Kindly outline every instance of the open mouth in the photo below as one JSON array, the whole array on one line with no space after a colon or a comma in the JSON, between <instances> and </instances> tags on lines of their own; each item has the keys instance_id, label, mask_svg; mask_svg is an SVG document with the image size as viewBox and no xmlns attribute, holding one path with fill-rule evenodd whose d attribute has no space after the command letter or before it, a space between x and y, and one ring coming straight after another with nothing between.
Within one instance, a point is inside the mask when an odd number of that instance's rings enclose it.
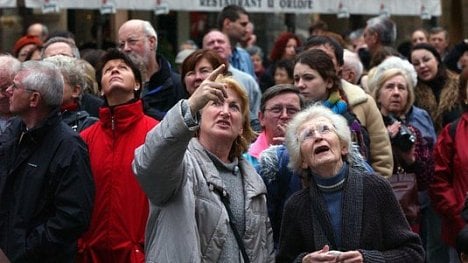
<instances>
[{"instance_id":1,"label":"open mouth","mask_svg":"<svg viewBox=\"0 0 468 263\"><path fill-rule=\"evenodd\" d=\"M317 147L314 151L314 154L319 154L324 152L329 151L330 148L329 147L324 145L325 146L321 146Z\"/></svg>"},{"instance_id":2,"label":"open mouth","mask_svg":"<svg viewBox=\"0 0 468 263\"><path fill-rule=\"evenodd\" d=\"M221 120L220 120L216 122L218 125L225 127L229 127L230 125L229 121Z\"/></svg>"}]
</instances>

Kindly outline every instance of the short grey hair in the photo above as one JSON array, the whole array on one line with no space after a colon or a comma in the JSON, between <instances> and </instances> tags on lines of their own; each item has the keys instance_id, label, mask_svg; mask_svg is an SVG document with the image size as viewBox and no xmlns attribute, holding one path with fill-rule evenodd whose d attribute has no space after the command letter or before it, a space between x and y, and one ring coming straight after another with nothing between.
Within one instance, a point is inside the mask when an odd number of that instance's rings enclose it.
<instances>
[{"instance_id":1,"label":"short grey hair","mask_svg":"<svg viewBox=\"0 0 468 263\"><path fill-rule=\"evenodd\" d=\"M395 41L396 40L397 32L396 24L389 18L385 16L377 16L379 17L374 17L367 20L367 27L370 31L375 32L378 34L379 41L384 45L388 45L388 46L392 45Z\"/></svg>"},{"instance_id":2,"label":"short grey hair","mask_svg":"<svg viewBox=\"0 0 468 263\"><path fill-rule=\"evenodd\" d=\"M153 26L152 26L150 22L144 20L140 20L142 24L143 30L144 33L148 36L154 36L157 40L157 33Z\"/></svg>"},{"instance_id":3,"label":"short grey hair","mask_svg":"<svg viewBox=\"0 0 468 263\"><path fill-rule=\"evenodd\" d=\"M62 42L68 44L66 45L70 46L72 53L75 58L80 58L80 53L78 48L76 45L74 40L69 38L63 37L52 37L44 43L41 53L41 57L44 58L44 52L50 45L54 43L58 43Z\"/></svg>"},{"instance_id":4,"label":"short grey hair","mask_svg":"<svg viewBox=\"0 0 468 263\"><path fill-rule=\"evenodd\" d=\"M337 134L339 138L351 154L352 145L351 132L346 119L342 116L333 112L333 111L317 102L308 107L302 111L296 114L294 118L289 123L286 131L285 140L285 144L290 157L288 167L294 171L303 175L307 171L302 168L302 156L300 148L300 144L298 137L299 128L308 121L319 117L323 117L329 120L334 126Z\"/></svg>"},{"instance_id":5,"label":"short grey hair","mask_svg":"<svg viewBox=\"0 0 468 263\"><path fill-rule=\"evenodd\" d=\"M358 55L358 54L347 49L344 49L343 59L344 61L343 67L348 67L353 70L353 71L356 75L356 80L359 80L363 72L363 65Z\"/></svg>"},{"instance_id":6,"label":"short grey hair","mask_svg":"<svg viewBox=\"0 0 468 263\"><path fill-rule=\"evenodd\" d=\"M5 77L7 77L12 81L19 70L21 66L21 62L16 58L9 54L1 54L0 57L0 76Z\"/></svg>"},{"instance_id":7,"label":"short grey hair","mask_svg":"<svg viewBox=\"0 0 468 263\"><path fill-rule=\"evenodd\" d=\"M45 61L35 61L31 60L29 61L23 62L19 71L27 73L22 80L23 86L27 89L34 90L40 93L45 105L51 108L55 108L60 106L62 102L63 97L63 93L64 83L63 77L60 71L53 63Z\"/></svg>"},{"instance_id":8,"label":"short grey hair","mask_svg":"<svg viewBox=\"0 0 468 263\"><path fill-rule=\"evenodd\" d=\"M63 76L65 82L69 81L67 82L72 86L80 86L80 95L79 93L80 98L86 86L86 82L84 68L79 65L78 59L65 56L61 55L50 57L43 60L53 63L60 70Z\"/></svg>"}]
</instances>

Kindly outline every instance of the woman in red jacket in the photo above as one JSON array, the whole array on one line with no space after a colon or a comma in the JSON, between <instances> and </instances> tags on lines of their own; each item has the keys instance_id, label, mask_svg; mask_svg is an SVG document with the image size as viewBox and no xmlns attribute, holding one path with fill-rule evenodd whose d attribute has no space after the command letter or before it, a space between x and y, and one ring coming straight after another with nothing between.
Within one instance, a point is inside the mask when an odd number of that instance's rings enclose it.
<instances>
[{"instance_id":1,"label":"woman in red jacket","mask_svg":"<svg viewBox=\"0 0 468 263\"><path fill-rule=\"evenodd\" d=\"M105 105L100 109L98 122L81 133L84 140L88 144L92 170L96 187L96 194L91 223L88 230L79 241L79 251L78 262L144 262L144 233L148 212L148 199L141 189L130 167L134 157L134 150L143 143L147 132L157 124L156 120L144 115L142 103L139 97L142 81L140 73L135 64L123 53L115 49L110 51L102 58L102 67L98 69L97 78L100 82L105 101Z\"/></svg>"},{"instance_id":2,"label":"woman in red jacket","mask_svg":"<svg viewBox=\"0 0 468 263\"><path fill-rule=\"evenodd\" d=\"M466 69L460 74L459 97L459 102L463 108L463 112L459 119L449 124L440 132L434 152L435 166L435 177L430 189L431 198L435 209L442 216L442 239L453 248L450 254L451 259L457 257L456 253L454 249L456 236L463 227L465 223L461 216L461 213L468 190L468 168L466 164L468 163L468 127L468 100L467 96L468 82L468 69Z\"/></svg>"}]
</instances>

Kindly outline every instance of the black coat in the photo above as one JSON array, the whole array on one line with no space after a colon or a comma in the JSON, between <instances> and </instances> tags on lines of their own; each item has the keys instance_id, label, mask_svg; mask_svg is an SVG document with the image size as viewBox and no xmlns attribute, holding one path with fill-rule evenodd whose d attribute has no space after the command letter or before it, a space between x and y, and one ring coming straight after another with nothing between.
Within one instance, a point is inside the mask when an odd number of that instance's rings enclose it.
<instances>
[{"instance_id":1,"label":"black coat","mask_svg":"<svg viewBox=\"0 0 468 263\"><path fill-rule=\"evenodd\" d=\"M165 115L179 100L187 98L188 94L181 84L181 79L180 75L172 70L169 62L161 56L157 57L160 67L159 71L153 74L148 82L144 86L141 96L144 104L144 110L145 114L161 121Z\"/></svg>"},{"instance_id":2,"label":"black coat","mask_svg":"<svg viewBox=\"0 0 468 263\"><path fill-rule=\"evenodd\" d=\"M74 262L77 248L77 240L89 225L94 195L94 185L90 168L88 152L85 144L76 132L61 121L58 111L54 111L47 119L36 128L26 130L23 122L19 118L14 119L7 132L0 139L0 247L12 262Z\"/></svg>"}]
</instances>

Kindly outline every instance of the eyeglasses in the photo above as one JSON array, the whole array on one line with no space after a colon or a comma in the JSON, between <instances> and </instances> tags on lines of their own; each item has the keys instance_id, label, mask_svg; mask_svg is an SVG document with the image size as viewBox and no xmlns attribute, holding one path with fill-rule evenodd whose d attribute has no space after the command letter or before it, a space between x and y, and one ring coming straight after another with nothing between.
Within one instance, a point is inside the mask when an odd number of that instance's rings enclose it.
<instances>
[{"instance_id":1,"label":"eyeglasses","mask_svg":"<svg viewBox=\"0 0 468 263\"><path fill-rule=\"evenodd\" d=\"M281 105L277 105L270 108L264 110L271 112L274 116L278 116L280 115L286 110L287 115L294 115L301 110L293 107L289 107Z\"/></svg>"},{"instance_id":2,"label":"eyeglasses","mask_svg":"<svg viewBox=\"0 0 468 263\"><path fill-rule=\"evenodd\" d=\"M16 83L13 82L9 87L11 87L13 90L24 89L25 91L36 92L38 91L35 89L31 89L19 87Z\"/></svg>"},{"instance_id":3,"label":"eyeglasses","mask_svg":"<svg viewBox=\"0 0 468 263\"><path fill-rule=\"evenodd\" d=\"M126 44L130 47L132 47L136 45L139 42L145 39L146 36L147 38L150 36L143 35L145 36L135 37L129 37L128 39L124 40L121 41L117 44L120 49L124 49Z\"/></svg>"},{"instance_id":4,"label":"eyeglasses","mask_svg":"<svg viewBox=\"0 0 468 263\"><path fill-rule=\"evenodd\" d=\"M310 139L315 139L317 138L316 134L325 135L336 131L336 129L334 126L326 124L319 124L314 127L309 127L305 129L300 133L298 138L300 142L303 142Z\"/></svg>"}]
</instances>

